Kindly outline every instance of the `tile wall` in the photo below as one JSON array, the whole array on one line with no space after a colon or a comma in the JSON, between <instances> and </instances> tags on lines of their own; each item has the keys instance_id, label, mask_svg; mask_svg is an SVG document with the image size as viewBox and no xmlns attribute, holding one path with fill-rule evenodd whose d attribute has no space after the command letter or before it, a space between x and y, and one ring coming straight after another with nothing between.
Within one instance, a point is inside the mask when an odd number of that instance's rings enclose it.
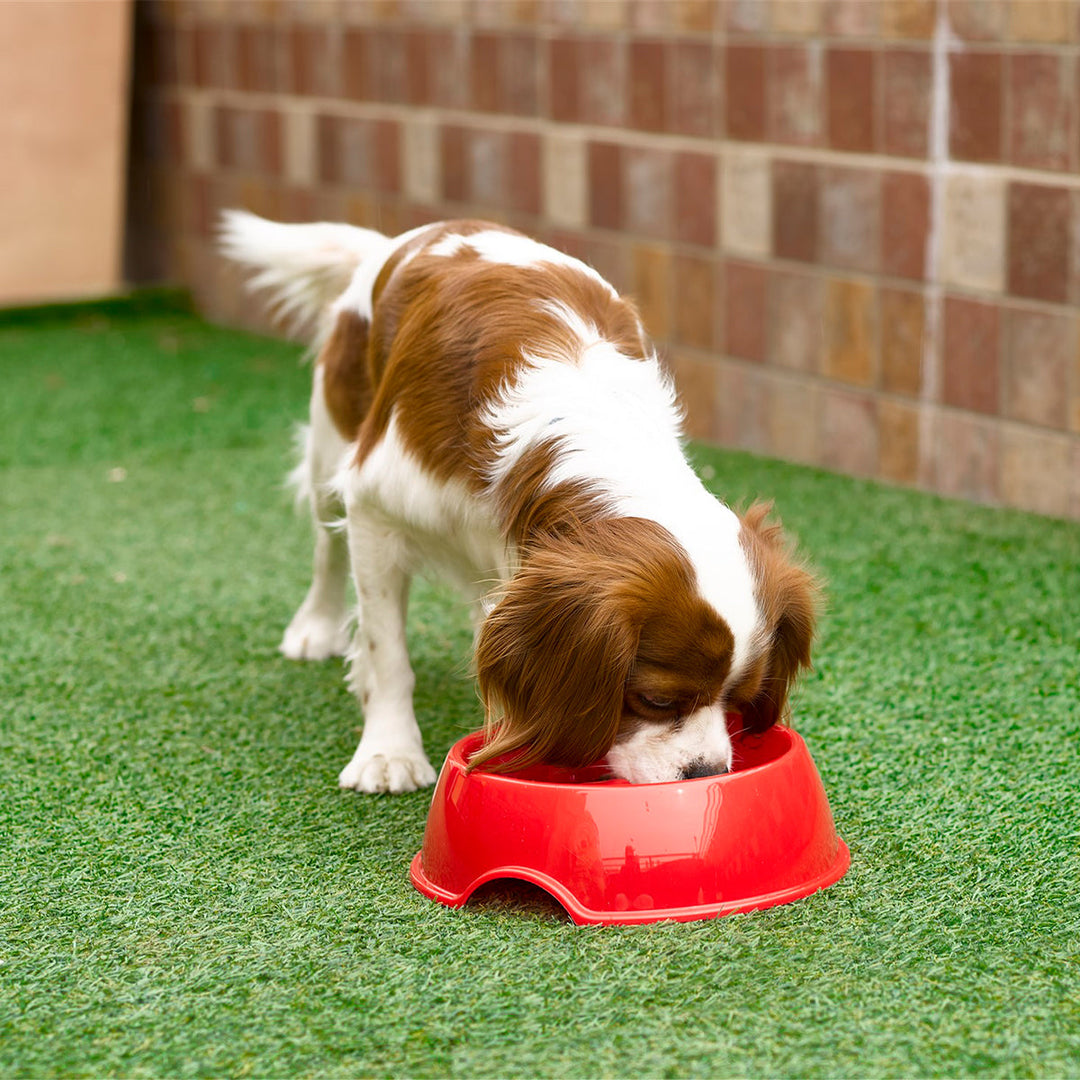
<instances>
[{"instance_id":1,"label":"tile wall","mask_svg":"<svg viewBox=\"0 0 1080 1080\"><path fill-rule=\"evenodd\" d=\"M184 0L139 5L128 263L132 277L186 281L212 317L257 326L258 315L211 246L216 213L236 204L285 220L346 219L392 232L445 216L480 215L508 222L589 261L637 301L681 384L693 434L707 440L967 499L1080 519L1080 2L1073 0L265 0Z\"/></svg>"}]
</instances>

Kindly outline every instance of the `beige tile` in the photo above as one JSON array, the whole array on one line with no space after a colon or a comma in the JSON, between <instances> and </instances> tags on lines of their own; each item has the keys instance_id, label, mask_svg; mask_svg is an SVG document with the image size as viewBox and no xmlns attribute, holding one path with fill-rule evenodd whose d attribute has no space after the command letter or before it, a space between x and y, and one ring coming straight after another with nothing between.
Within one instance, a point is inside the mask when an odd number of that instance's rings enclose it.
<instances>
[{"instance_id":1,"label":"beige tile","mask_svg":"<svg viewBox=\"0 0 1080 1080\"><path fill-rule=\"evenodd\" d=\"M313 184L316 179L316 165L318 158L316 143L316 125L314 113L309 109L291 107L282 110L284 164L285 178L291 183L302 185Z\"/></svg>"},{"instance_id":2,"label":"beige tile","mask_svg":"<svg viewBox=\"0 0 1080 1080\"><path fill-rule=\"evenodd\" d=\"M809 36L818 34L822 29L824 10L821 0L774 0L770 6L770 18L771 30L775 33Z\"/></svg>"},{"instance_id":3,"label":"beige tile","mask_svg":"<svg viewBox=\"0 0 1080 1080\"><path fill-rule=\"evenodd\" d=\"M417 114L410 118L404 125L402 145L403 161L403 183L405 192L409 199L424 204L436 204L441 200L442 184L440 137L440 128L433 118Z\"/></svg>"},{"instance_id":4,"label":"beige tile","mask_svg":"<svg viewBox=\"0 0 1080 1080\"><path fill-rule=\"evenodd\" d=\"M822 453L822 464L827 468L857 476L873 476L877 474L879 458L879 437L877 417L877 403L872 396L826 386L821 388L821 404L819 424Z\"/></svg>"},{"instance_id":5,"label":"beige tile","mask_svg":"<svg viewBox=\"0 0 1080 1080\"><path fill-rule=\"evenodd\" d=\"M675 380L682 406L685 411L685 431L690 438L713 439L716 435L717 383L719 368L718 361L676 351L668 357L667 365Z\"/></svg>"},{"instance_id":6,"label":"beige tile","mask_svg":"<svg viewBox=\"0 0 1080 1080\"><path fill-rule=\"evenodd\" d=\"M198 172L211 172L215 167L214 141L214 108L205 95L191 95L186 101L186 126L191 167Z\"/></svg>"},{"instance_id":7,"label":"beige tile","mask_svg":"<svg viewBox=\"0 0 1080 1080\"><path fill-rule=\"evenodd\" d=\"M1006 231L1006 185L1004 180L983 170L956 173L947 180L945 197L944 224L939 275L945 283L962 287L995 292L1003 291L1006 271L1005 243Z\"/></svg>"},{"instance_id":8,"label":"beige tile","mask_svg":"<svg viewBox=\"0 0 1080 1080\"><path fill-rule=\"evenodd\" d=\"M542 147L543 189L543 209L549 220L561 226L582 229L588 222L588 188L587 147L584 139L576 134L550 133L544 136Z\"/></svg>"},{"instance_id":9,"label":"beige tile","mask_svg":"<svg viewBox=\"0 0 1080 1080\"><path fill-rule=\"evenodd\" d=\"M670 315L671 255L667 248L657 245L636 244L633 249L632 296L637 305L649 335L661 341L669 336L671 319Z\"/></svg>"},{"instance_id":10,"label":"beige tile","mask_svg":"<svg viewBox=\"0 0 1080 1080\"><path fill-rule=\"evenodd\" d=\"M920 428L918 407L882 398L878 404L879 450L878 475L883 479L899 484L912 485L918 481L920 457Z\"/></svg>"},{"instance_id":11,"label":"beige tile","mask_svg":"<svg viewBox=\"0 0 1080 1080\"><path fill-rule=\"evenodd\" d=\"M877 309L874 285L860 280L830 279L826 285L824 324L825 346L825 373L831 378L861 386L874 385L877 372Z\"/></svg>"},{"instance_id":12,"label":"beige tile","mask_svg":"<svg viewBox=\"0 0 1080 1080\"><path fill-rule=\"evenodd\" d=\"M1075 0L1010 0L1008 21L1009 35L1014 41L1057 43L1064 43L1072 40L1076 13Z\"/></svg>"},{"instance_id":13,"label":"beige tile","mask_svg":"<svg viewBox=\"0 0 1080 1080\"><path fill-rule=\"evenodd\" d=\"M999 422L957 410L947 409L937 412L934 436L934 488L942 494L985 503L997 502L1000 496L999 481L1000 475Z\"/></svg>"},{"instance_id":14,"label":"beige tile","mask_svg":"<svg viewBox=\"0 0 1080 1080\"><path fill-rule=\"evenodd\" d=\"M817 383L779 373L766 374L766 402L769 436L769 452L781 458L806 464L817 464L820 460L820 392Z\"/></svg>"},{"instance_id":15,"label":"beige tile","mask_svg":"<svg viewBox=\"0 0 1080 1080\"><path fill-rule=\"evenodd\" d=\"M1072 455L1072 440L1068 437L1025 427L1009 426L1002 431L1002 499L1009 505L1052 516L1066 516L1070 512L1073 480L1071 475Z\"/></svg>"},{"instance_id":16,"label":"beige tile","mask_svg":"<svg viewBox=\"0 0 1080 1080\"><path fill-rule=\"evenodd\" d=\"M729 146L722 157L719 216L722 248L729 253L753 257L770 256L771 250L772 218L770 160L768 155L759 151Z\"/></svg>"},{"instance_id":17,"label":"beige tile","mask_svg":"<svg viewBox=\"0 0 1080 1080\"><path fill-rule=\"evenodd\" d=\"M593 30L605 30L610 31L623 29L627 24L629 8L628 0L579 0L578 17L585 26Z\"/></svg>"}]
</instances>

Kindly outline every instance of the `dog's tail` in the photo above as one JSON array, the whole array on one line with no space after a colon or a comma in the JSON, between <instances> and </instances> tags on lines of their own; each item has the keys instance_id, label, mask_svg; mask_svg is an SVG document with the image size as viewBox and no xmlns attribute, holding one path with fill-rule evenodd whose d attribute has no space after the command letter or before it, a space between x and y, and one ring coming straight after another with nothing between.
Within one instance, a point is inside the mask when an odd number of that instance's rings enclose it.
<instances>
[{"instance_id":1,"label":"dog's tail","mask_svg":"<svg viewBox=\"0 0 1080 1080\"><path fill-rule=\"evenodd\" d=\"M385 250L388 238L376 231L350 225L329 223L285 224L270 221L240 209L223 211L219 233L219 248L225 256L252 271L248 284L253 291L267 292L271 308L290 328L313 343L324 329L331 304L344 292L357 268L366 258Z\"/></svg>"}]
</instances>

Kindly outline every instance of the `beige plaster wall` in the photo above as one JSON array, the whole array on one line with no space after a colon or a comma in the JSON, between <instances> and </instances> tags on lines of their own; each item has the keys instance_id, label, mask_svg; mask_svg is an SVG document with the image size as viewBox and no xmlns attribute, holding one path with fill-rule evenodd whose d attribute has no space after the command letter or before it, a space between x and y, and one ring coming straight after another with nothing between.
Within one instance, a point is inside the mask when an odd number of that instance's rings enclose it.
<instances>
[{"instance_id":1,"label":"beige plaster wall","mask_svg":"<svg viewBox=\"0 0 1080 1080\"><path fill-rule=\"evenodd\" d=\"M0 182L0 304L52 300L107 293L120 285L130 59L131 0L0 0Z\"/></svg>"}]
</instances>

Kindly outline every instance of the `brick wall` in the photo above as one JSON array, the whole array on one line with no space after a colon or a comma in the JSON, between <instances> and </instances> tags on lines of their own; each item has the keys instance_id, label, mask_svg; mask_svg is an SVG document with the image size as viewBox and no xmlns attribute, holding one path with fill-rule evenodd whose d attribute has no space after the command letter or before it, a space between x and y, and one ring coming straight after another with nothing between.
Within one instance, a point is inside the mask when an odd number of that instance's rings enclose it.
<instances>
[{"instance_id":1,"label":"brick wall","mask_svg":"<svg viewBox=\"0 0 1080 1080\"><path fill-rule=\"evenodd\" d=\"M717 442L962 497L1080 519L1080 2L1072 0L664 0L184 0L139 7L128 265L134 278L177 278L192 286L208 315L232 322L257 324L254 308L212 252L212 229L218 209L238 204L281 219L346 219L392 232L445 216L481 215L511 223L587 260L637 300L681 383L694 435Z\"/></svg>"}]
</instances>

